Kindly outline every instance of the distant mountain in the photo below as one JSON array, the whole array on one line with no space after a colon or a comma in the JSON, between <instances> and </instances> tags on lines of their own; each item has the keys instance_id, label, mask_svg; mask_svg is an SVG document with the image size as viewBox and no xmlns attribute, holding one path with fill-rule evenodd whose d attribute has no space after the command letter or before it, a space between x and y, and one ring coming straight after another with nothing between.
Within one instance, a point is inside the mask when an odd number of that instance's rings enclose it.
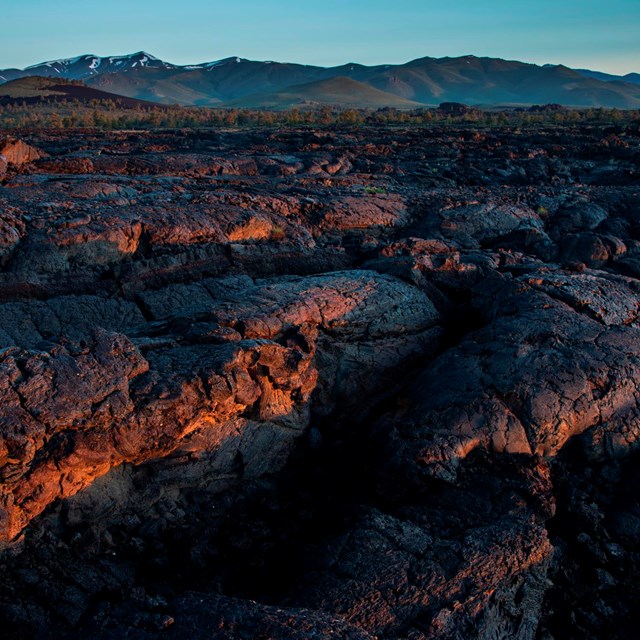
<instances>
[{"instance_id":1,"label":"distant mountain","mask_svg":"<svg viewBox=\"0 0 640 640\"><path fill-rule=\"evenodd\" d=\"M602 72L585 69L575 69L575 71L584 76L593 78L609 82L625 82L637 84L640 84L640 73L630 73L622 76L610 74Z\"/></svg>"},{"instance_id":2,"label":"distant mountain","mask_svg":"<svg viewBox=\"0 0 640 640\"><path fill-rule=\"evenodd\" d=\"M87 54L67 59L63 59L40 63L26 68L23 70L11 69L0 71L0 82L3 77L7 81L27 76L58 77L67 79L84 80L92 76L111 73L120 73L139 68L152 68L175 69L176 66L158 59L151 55L141 51L130 55L106 57L99 57L91 54Z\"/></svg>"},{"instance_id":3,"label":"distant mountain","mask_svg":"<svg viewBox=\"0 0 640 640\"><path fill-rule=\"evenodd\" d=\"M91 85L101 89L134 97L169 104L174 103L203 106L216 106L250 95L281 90L290 86L328 78L336 75L323 68L295 64L259 62L233 57L218 61L170 69L142 68L134 69L127 73L101 74L87 80Z\"/></svg>"},{"instance_id":4,"label":"distant mountain","mask_svg":"<svg viewBox=\"0 0 640 640\"><path fill-rule=\"evenodd\" d=\"M0 83L21 77L37 75L82 80L97 89L138 99L162 103L207 106L260 106L277 108L307 102L356 106L394 106L408 108L418 105L435 105L447 101L487 106L559 103L571 106L594 107L640 108L640 73L620 77L595 71L569 69L561 65L540 66L516 61L471 56L439 58L426 57L399 65L366 66L354 63L329 68L289 63L261 62L235 57L199 64L178 66L161 60L143 51L127 56L100 57L91 55L42 63L23 70L11 69L0 71Z\"/></svg>"}]
</instances>

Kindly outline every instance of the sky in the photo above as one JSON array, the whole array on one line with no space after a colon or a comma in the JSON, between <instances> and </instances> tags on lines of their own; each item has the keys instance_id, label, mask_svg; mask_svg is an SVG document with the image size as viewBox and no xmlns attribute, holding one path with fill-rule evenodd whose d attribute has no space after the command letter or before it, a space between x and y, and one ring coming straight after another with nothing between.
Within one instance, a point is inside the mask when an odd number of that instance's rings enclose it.
<instances>
[{"instance_id":1,"label":"sky","mask_svg":"<svg viewBox=\"0 0 640 640\"><path fill-rule=\"evenodd\" d=\"M495 57L538 63L551 63L616 73L640 72L640 0L285 0L110 0L102 3L83 0L0 0L0 68L23 67L40 62L83 54L120 55L142 50L175 64L198 63L236 56L257 60L271 60L331 66L353 61L365 64L400 63L426 56L434 57L471 55Z\"/></svg>"}]
</instances>

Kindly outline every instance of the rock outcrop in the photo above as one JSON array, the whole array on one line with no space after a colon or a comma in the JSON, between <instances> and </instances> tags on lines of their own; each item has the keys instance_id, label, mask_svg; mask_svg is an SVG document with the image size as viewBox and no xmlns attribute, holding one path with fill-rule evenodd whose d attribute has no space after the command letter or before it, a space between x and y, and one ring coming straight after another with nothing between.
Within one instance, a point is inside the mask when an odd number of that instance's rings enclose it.
<instances>
[{"instance_id":1,"label":"rock outcrop","mask_svg":"<svg viewBox=\"0 0 640 640\"><path fill-rule=\"evenodd\" d=\"M37 160L46 156L47 154L38 148L28 144L22 140L13 138L0 139L0 155L8 165L20 166Z\"/></svg>"}]
</instances>

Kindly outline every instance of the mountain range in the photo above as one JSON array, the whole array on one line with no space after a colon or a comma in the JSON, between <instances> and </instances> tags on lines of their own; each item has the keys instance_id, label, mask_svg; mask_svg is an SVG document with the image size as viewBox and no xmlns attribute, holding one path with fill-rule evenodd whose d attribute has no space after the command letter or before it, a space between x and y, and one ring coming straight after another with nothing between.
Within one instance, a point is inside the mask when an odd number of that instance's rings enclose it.
<instances>
[{"instance_id":1,"label":"mountain range","mask_svg":"<svg viewBox=\"0 0 640 640\"><path fill-rule=\"evenodd\" d=\"M412 108L454 101L483 106L558 103L569 106L592 107L640 108L640 73L619 76L583 69L572 69L562 65L539 65L493 58L471 56L437 58L425 57L404 64L368 66L352 63L334 67L325 67L288 63L253 61L237 57L193 65L175 65L143 52L129 55L102 57L89 54L37 64L24 69L0 69L0 85L24 77L39 76L81 80L94 89L141 100L159 103L203 106L285 108L296 106L329 104L343 106L378 108L383 107Z\"/></svg>"}]
</instances>

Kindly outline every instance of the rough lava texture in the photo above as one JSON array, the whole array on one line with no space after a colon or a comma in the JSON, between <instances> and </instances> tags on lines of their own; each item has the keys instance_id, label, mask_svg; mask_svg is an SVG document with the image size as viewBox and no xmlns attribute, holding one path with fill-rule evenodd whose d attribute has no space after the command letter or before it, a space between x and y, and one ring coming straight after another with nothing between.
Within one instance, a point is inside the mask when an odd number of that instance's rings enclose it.
<instances>
[{"instance_id":1,"label":"rough lava texture","mask_svg":"<svg viewBox=\"0 0 640 640\"><path fill-rule=\"evenodd\" d=\"M334 638L365 640L633 638L640 619L640 506L637 495L640 418L640 138L637 127L574 129L569 126L518 130L406 129L37 133L0 142L0 630L9 640L192 638L226 640Z\"/></svg>"}]
</instances>

